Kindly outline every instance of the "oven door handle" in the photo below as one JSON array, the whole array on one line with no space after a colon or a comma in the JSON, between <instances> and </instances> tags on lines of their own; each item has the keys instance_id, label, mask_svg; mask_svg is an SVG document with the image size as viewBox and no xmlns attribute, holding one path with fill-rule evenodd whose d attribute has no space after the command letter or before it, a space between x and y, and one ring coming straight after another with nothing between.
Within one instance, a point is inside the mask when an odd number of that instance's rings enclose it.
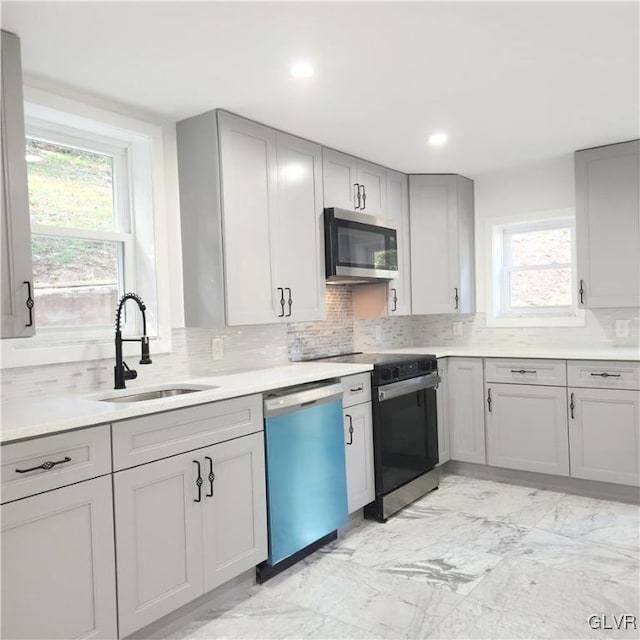
<instances>
[{"instance_id":1,"label":"oven door handle","mask_svg":"<svg viewBox=\"0 0 640 640\"><path fill-rule=\"evenodd\" d=\"M385 385L378 387L378 401L381 402L412 393L424 389L435 388L440 381L440 376L435 371L426 375L398 382Z\"/></svg>"}]
</instances>

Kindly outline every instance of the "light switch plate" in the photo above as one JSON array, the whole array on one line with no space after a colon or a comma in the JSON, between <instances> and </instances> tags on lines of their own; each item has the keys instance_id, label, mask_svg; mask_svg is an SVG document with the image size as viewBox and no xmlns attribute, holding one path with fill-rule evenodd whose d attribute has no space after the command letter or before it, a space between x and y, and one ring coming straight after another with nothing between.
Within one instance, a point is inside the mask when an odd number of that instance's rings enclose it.
<instances>
[{"instance_id":1,"label":"light switch plate","mask_svg":"<svg viewBox=\"0 0 640 640\"><path fill-rule=\"evenodd\" d=\"M212 360L222 360L224 356L224 341L222 336L217 336L212 338Z\"/></svg>"},{"instance_id":2,"label":"light switch plate","mask_svg":"<svg viewBox=\"0 0 640 640\"><path fill-rule=\"evenodd\" d=\"M617 319L614 324L616 337L620 338L624 338L629 337L629 330L630 320L626 319Z\"/></svg>"}]
</instances>

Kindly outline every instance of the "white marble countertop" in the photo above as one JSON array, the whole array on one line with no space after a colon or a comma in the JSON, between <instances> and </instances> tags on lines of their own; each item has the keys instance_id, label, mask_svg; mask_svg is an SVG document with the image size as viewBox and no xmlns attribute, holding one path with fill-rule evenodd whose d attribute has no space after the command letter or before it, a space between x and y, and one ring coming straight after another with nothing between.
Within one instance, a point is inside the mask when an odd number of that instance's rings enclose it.
<instances>
[{"instance_id":1,"label":"white marble countertop","mask_svg":"<svg viewBox=\"0 0 640 640\"><path fill-rule=\"evenodd\" d=\"M509 345L501 346L441 346L410 347L384 350L383 353L424 354L434 354L438 357L458 356L465 357L527 358L574 360L632 361L640 361L640 349L632 347L600 347L591 349L571 346L563 347L531 348L517 347Z\"/></svg>"},{"instance_id":2,"label":"white marble countertop","mask_svg":"<svg viewBox=\"0 0 640 640\"><path fill-rule=\"evenodd\" d=\"M108 423L138 416L237 397L326 379L335 378L371 370L373 365L359 364L317 363L292 363L292 364L257 370L165 382L156 385L84 395L70 395L30 402L7 402L2 404L2 424L0 432L0 442L4 444L14 441L100 424ZM121 402L102 402L102 398L140 393L153 390L190 386L215 387L210 389L173 397L131 403Z\"/></svg>"}]
</instances>

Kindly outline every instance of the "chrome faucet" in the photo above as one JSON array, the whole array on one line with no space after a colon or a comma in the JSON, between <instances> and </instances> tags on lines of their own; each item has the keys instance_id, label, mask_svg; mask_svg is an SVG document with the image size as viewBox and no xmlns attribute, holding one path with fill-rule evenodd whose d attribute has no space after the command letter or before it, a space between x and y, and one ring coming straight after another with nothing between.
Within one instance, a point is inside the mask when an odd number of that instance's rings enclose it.
<instances>
[{"instance_id":1,"label":"chrome faucet","mask_svg":"<svg viewBox=\"0 0 640 640\"><path fill-rule=\"evenodd\" d=\"M129 368L123 359L122 346L123 342L141 342L141 358L139 363L143 365L152 363L149 352L149 339L146 333L146 317L145 313L146 307L141 298L136 293L125 293L120 299L116 312L115 327L115 349L116 363L114 369L114 389L122 389L126 388L125 381L137 378L137 371ZM121 313L125 302L130 299L136 301L141 312L143 321L143 335L139 338L123 338L121 331Z\"/></svg>"}]
</instances>

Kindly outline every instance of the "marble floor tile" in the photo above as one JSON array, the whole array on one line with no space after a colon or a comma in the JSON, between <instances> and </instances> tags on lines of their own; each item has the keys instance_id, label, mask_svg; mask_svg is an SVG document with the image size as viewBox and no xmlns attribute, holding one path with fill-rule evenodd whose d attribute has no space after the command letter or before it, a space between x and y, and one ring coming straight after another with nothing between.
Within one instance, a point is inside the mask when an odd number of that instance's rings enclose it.
<instances>
[{"instance_id":1,"label":"marble floor tile","mask_svg":"<svg viewBox=\"0 0 640 640\"><path fill-rule=\"evenodd\" d=\"M444 589L437 589L426 583L392 575L354 563L334 559L324 554L318 562L316 558L309 563L304 562L282 576L273 579L268 586L272 596L301 606L307 607L345 623L384 637L418 638L426 636L463 598Z\"/></svg>"},{"instance_id":2,"label":"marble floor tile","mask_svg":"<svg viewBox=\"0 0 640 640\"><path fill-rule=\"evenodd\" d=\"M468 597L428 636L429 640L467 640L471 639L484 640L529 640L533 639L568 640L602 638L602 633L589 627L577 629L572 625L567 625L561 620L552 620L529 613L506 609L477 602Z\"/></svg>"},{"instance_id":3,"label":"marble floor tile","mask_svg":"<svg viewBox=\"0 0 640 640\"><path fill-rule=\"evenodd\" d=\"M537 524L537 528L544 529L567 536L605 544L619 546L625 548L636 549L640 548L640 506L616 502L567 495L557 502L554 506Z\"/></svg>"},{"instance_id":4,"label":"marble floor tile","mask_svg":"<svg viewBox=\"0 0 640 640\"><path fill-rule=\"evenodd\" d=\"M640 604L638 600L638 592L627 585L577 572L560 569L520 558L509 558L502 561L471 593L470 599L490 606L549 621L549 624L560 624L576 638L588 637L590 630L588 622L590 616L596 614L631 614L640 620Z\"/></svg>"},{"instance_id":5,"label":"marble floor tile","mask_svg":"<svg viewBox=\"0 0 640 640\"><path fill-rule=\"evenodd\" d=\"M471 478L465 478L464 480L445 483L436 491L432 492L420 500L423 506L465 513L513 523L524 526L535 526L544 516L548 514L563 495L555 492Z\"/></svg>"},{"instance_id":6,"label":"marble floor tile","mask_svg":"<svg viewBox=\"0 0 640 640\"><path fill-rule=\"evenodd\" d=\"M579 639L604 638L640 640L637 630L593 630L587 622L590 615L640 615L638 580L639 554L639 507L603 500L596 500L460 476L444 475L439 490L428 494L384 523L365 520L348 529L336 540L263 585L239 586L181 621L166 634L154 636L168 640L218 638L256 639L269 638L414 638Z\"/></svg>"},{"instance_id":7,"label":"marble floor tile","mask_svg":"<svg viewBox=\"0 0 640 640\"><path fill-rule=\"evenodd\" d=\"M509 557L520 557L527 560L538 562L557 569L564 569L604 580L610 580L626 585L637 591L640 585L639 558L639 551L620 547L607 546L538 529L532 529L510 553Z\"/></svg>"}]
</instances>

